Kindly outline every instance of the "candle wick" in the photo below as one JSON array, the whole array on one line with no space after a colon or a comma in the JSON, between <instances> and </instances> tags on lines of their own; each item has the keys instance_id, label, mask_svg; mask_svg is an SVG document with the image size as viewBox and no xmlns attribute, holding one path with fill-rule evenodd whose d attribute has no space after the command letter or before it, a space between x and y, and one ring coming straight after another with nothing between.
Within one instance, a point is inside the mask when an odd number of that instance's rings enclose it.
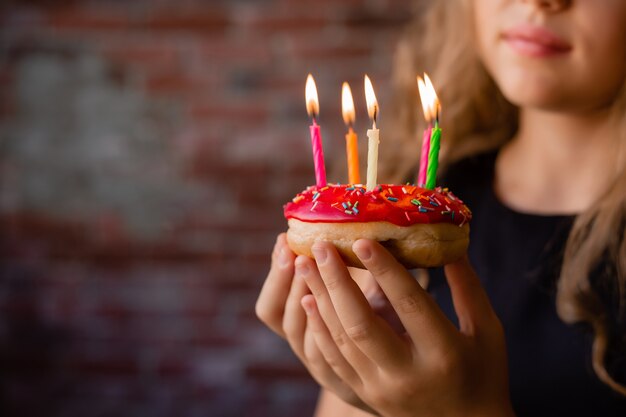
<instances>
[{"instance_id":1,"label":"candle wick","mask_svg":"<svg viewBox=\"0 0 626 417\"><path fill-rule=\"evenodd\" d=\"M317 121L316 120L317 116L314 112L312 116L311 115L312 121L312 122L314 126L317 125Z\"/></svg>"}]
</instances>

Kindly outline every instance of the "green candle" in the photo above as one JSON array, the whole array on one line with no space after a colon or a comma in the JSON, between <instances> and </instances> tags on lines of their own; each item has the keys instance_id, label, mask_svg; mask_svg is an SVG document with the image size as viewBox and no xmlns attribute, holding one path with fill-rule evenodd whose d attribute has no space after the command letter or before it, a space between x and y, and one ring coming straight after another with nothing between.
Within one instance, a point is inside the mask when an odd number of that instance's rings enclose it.
<instances>
[{"instance_id":1,"label":"green candle","mask_svg":"<svg viewBox=\"0 0 626 417\"><path fill-rule=\"evenodd\" d=\"M440 147L441 130L439 127L438 122L436 122L432 130L430 142L430 147L428 159L427 177L426 182L425 188L430 189L434 189L436 185L436 178L438 166L438 158Z\"/></svg>"}]
</instances>

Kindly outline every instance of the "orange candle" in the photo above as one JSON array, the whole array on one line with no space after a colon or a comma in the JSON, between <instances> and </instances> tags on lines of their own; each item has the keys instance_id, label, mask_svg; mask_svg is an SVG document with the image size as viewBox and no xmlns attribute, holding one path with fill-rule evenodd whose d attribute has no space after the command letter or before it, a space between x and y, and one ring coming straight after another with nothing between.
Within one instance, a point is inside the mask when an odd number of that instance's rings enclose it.
<instances>
[{"instance_id":1,"label":"orange candle","mask_svg":"<svg viewBox=\"0 0 626 417\"><path fill-rule=\"evenodd\" d=\"M348 132L345 137L346 141L346 147L348 168L349 182L351 184L360 184L358 148L357 136L352 127L355 120L355 109L352 94L348 83L344 81L342 88L342 112L344 121L348 127Z\"/></svg>"}]
</instances>

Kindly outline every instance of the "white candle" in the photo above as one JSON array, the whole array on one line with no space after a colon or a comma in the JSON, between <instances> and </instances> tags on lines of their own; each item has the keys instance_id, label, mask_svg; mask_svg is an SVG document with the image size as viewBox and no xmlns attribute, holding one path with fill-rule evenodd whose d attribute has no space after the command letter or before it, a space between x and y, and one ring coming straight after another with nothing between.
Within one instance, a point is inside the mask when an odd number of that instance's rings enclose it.
<instances>
[{"instance_id":1,"label":"white candle","mask_svg":"<svg viewBox=\"0 0 626 417\"><path fill-rule=\"evenodd\" d=\"M367 180L366 187L367 191L372 191L376 187L377 183L377 165L378 159L379 137L379 129L376 128L375 121L372 128L367 130L368 144L368 159Z\"/></svg>"},{"instance_id":2,"label":"white candle","mask_svg":"<svg viewBox=\"0 0 626 417\"><path fill-rule=\"evenodd\" d=\"M375 189L377 185L377 169L379 140L379 130L376 126L376 120L378 113L378 106L375 94L369 77L365 74L365 89L366 99L369 117L372 121L372 128L367 130L368 144L368 156L367 175L366 190L371 191Z\"/></svg>"}]
</instances>

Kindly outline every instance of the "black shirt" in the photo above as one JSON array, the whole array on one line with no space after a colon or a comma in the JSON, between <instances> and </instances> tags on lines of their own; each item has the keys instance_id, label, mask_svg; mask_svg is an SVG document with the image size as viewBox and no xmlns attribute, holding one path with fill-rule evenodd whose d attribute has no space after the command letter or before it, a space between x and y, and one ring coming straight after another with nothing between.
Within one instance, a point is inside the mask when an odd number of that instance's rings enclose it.
<instances>
[{"instance_id":1,"label":"black shirt","mask_svg":"<svg viewBox=\"0 0 626 417\"><path fill-rule=\"evenodd\" d=\"M508 352L511 398L517 417L526 416L538 417L610 416L626 417L626 399L598 380L591 367L591 350L592 334L585 331L585 327L567 325L557 316L555 303L556 285L566 240L574 220L573 216L550 216L519 213L505 206L498 200L493 190L494 169L496 154L485 154L461 162L450 168L441 183L463 200L473 212L470 235L469 257L504 327ZM448 287L441 269L431 271L429 290L447 316L458 324Z\"/></svg>"}]
</instances>

